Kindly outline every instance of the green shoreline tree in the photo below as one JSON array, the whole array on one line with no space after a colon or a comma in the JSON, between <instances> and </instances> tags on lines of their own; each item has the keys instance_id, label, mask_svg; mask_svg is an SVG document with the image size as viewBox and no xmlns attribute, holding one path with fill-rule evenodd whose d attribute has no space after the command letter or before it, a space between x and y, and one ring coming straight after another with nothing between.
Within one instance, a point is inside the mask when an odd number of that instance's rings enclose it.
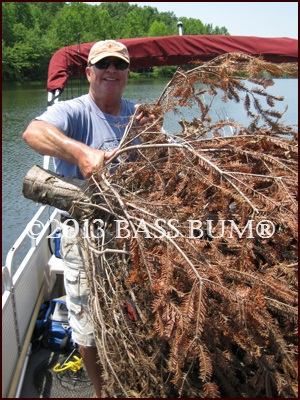
<instances>
[{"instance_id":1,"label":"green shoreline tree","mask_svg":"<svg viewBox=\"0 0 300 400\"><path fill-rule=\"evenodd\" d=\"M181 20L184 25L184 34L229 34L225 27L218 27L213 28L211 24L203 24L200 20L192 18L178 17L172 12L158 12L157 8L148 6L141 7L136 4L131 5L127 2L103 2L98 5L92 5L81 2L2 2L2 82L30 82L42 80L46 80L49 61L55 51L64 46L100 40L102 39L174 35L178 34L177 22Z\"/></svg>"}]
</instances>

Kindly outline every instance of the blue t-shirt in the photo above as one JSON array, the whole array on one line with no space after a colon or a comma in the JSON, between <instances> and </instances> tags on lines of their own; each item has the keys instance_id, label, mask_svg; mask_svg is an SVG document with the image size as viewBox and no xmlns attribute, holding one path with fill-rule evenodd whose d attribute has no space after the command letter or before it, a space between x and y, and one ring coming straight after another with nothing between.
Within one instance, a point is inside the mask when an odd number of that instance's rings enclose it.
<instances>
[{"instance_id":1,"label":"blue t-shirt","mask_svg":"<svg viewBox=\"0 0 300 400\"><path fill-rule=\"evenodd\" d=\"M118 116L109 115L102 112L95 103L89 93L80 97L70 100L59 102L53 105L46 111L35 119L44 121L56 127L67 136L73 139L81 142L95 149L100 149L106 151L111 151L118 146L123 136L126 127L135 111L135 103L125 99L121 100L122 104L121 111ZM58 158L53 157L55 172L68 177L76 177L80 179L84 179L77 165L62 160Z\"/></svg>"}]
</instances>

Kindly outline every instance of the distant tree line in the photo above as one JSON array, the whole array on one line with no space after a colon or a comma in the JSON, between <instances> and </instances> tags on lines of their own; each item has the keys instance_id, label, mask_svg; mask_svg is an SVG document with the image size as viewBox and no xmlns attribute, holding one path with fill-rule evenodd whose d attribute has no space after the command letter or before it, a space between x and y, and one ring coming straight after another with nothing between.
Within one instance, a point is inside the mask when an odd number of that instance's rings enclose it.
<instances>
[{"instance_id":1,"label":"distant tree line","mask_svg":"<svg viewBox=\"0 0 300 400\"><path fill-rule=\"evenodd\" d=\"M198 19L181 17L177 18L173 12L158 12L157 8L146 6L131 5L127 2L103 2L98 5L92 5L78 2L2 2L2 80L12 82L37 81L46 79L49 61L55 51L64 46L107 39L117 39L139 37L176 35L178 31L177 24L179 20L183 22L184 34L200 34L211 35L220 34L229 35L225 27L218 27L213 28L212 24L204 24Z\"/></svg>"}]
</instances>

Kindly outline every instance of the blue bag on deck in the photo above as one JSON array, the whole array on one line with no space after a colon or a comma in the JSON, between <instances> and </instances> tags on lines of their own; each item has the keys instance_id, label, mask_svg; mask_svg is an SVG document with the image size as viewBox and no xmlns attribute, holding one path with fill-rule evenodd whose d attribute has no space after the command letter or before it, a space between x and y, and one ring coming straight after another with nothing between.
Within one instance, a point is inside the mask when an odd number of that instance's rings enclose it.
<instances>
[{"instance_id":1,"label":"blue bag on deck","mask_svg":"<svg viewBox=\"0 0 300 400\"><path fill-rule=\"evenodd\" d=\"M68 318L68 312L65 301L61 299L53 299L49 308L46 314L46 317L48 321L48 325L47 342L49 346L52 350L69 350L75 347L75 345L71 337L72 330L69 325Z\"/></svg>"},{"instance_id":2,"label":"blue bag on deck","mask_svg":"<svg viewBox=\"0 0 300 400\"><path fill-rule=\"evenodd\" d=\"M34 329L31 340L32 346L32 352L35 352L39 350L41 345L43 342L45 333L47 329L47 320L46 315L50 306L50 302L48 301L43 303L40 307L39 314L38 314Z\"/></svg>"},{"instance_id":3,"label":"blue bag on deck","mask_svg":"<svg viewBox=\"0 0 300 400\"><path fill-rule=\"evenodd\" d=\"M68 312L65 300L63 298L53 299L50 303L48 302L42 304L35 328L33 338L38 338L32 341L34 344L37 340L45 347L55 351L70 350L74 349L76 346L71 337L72 329L69 325L68 318Z\"/></svg>"}]
</instances>

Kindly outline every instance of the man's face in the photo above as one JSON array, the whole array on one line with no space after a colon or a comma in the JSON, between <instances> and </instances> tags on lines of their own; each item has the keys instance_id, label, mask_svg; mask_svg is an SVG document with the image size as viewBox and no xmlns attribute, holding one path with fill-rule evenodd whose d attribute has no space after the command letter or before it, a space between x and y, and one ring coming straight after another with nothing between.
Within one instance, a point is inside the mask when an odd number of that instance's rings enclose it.
<instances>
[{"instance_id":1,"label":"man's face","mask_svg":"<svg viewBox=\"0 0 300 400\"><path fill-rule=\"evenodd\" d=\"M129 66L126 62L119 58L113 57L108 57L101 60L97 63L86 68L87 78L90 83L90 88L92 92L96 97L106 95L112 95L112 94L121 96L124 89L127 83L129 74Z\"/></svg>"}]
</instances>

